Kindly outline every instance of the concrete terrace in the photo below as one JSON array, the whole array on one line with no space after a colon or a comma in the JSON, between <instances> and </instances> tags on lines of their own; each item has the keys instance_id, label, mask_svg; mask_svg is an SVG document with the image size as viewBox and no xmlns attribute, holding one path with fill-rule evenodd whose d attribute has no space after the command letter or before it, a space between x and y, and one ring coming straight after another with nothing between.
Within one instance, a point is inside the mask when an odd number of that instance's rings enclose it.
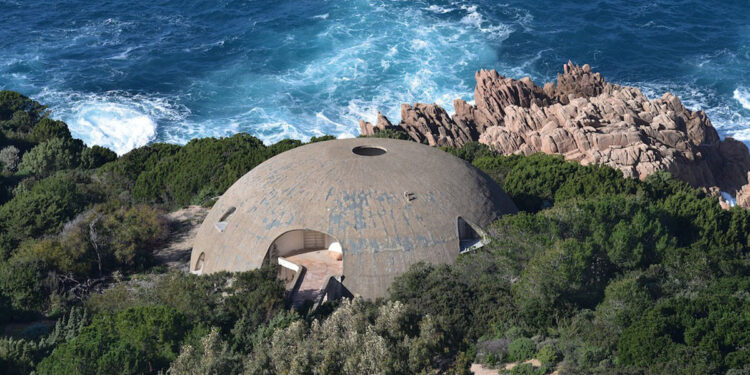
<instances>
[{"instance_id":1,"label":"concrete terrace","mask_svg":"<svg viewBox=\"0 0 750 375\"><path fill-rule=\"evenodd\" d=\"M296 307L308 300L316 301L321 295L330 277L343 275L343 261L333 259L329 254L329 250L316 250L285 257L286 260L300 266L304 267L305 271L301 276L302 280L299 283L299 287L292 296L292 304Z\"/></svg>"}]
</instances>

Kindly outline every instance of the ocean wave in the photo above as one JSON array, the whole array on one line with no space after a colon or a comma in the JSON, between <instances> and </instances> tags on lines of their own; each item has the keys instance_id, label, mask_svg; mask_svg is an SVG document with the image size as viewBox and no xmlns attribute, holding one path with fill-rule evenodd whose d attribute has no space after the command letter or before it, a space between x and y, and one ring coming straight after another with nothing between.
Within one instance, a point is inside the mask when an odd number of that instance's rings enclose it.
<instances>
[{"instance_id":1,"label":"ocean wave","mask_svg":"<svg viewBox=\"0 0 750 375\"><path fill-rule=\"evenodd\" d=\"M750 129L745 128L747 129L742 129L734 131L731 135L732 137L733 138L744 142L750 146Z\"/></svg>"},{"instance_id":2,"label":"ocean wave","mask_svg":"<svg viewBox=\"0 0 750 375\"><path fill-rule=\"evenodd\" d=\"M733 92L733 98L739 102L744 108L750 110L750 90L747 89L743 87L742 87L735 89Z\"/></svg>"},{"instance_id":3,"label":"ocean wave","mask_svg":"<svg viewBox=\"0 0 750 375\"><path fill-rule=\"evenodd\" d=\"M187 108L175 105L165 98L151 97L116 91L107 92L100 94L45 91L38 96L42 102L56 103L50 108L53 116L66 122L74 136L83 140L87 145L98 145L110 148L119 154L147 144L155 139L159 122L174 122L186 118L189 113Z\"/></svg>"},{"instance_id":4,"label":"ocean wave","mask_svg":"<svg viewBox=\"0 0 750 375\"><path fill-rule=\"evenodd\" d=\"M223 118L213 118L183 127L165 129L164 136L171 140L187 140L195 133L185 128L197 128L202 136L228 135L223 129L231 128L250 133L269 144L284 138L308 139L312 136L328 134L343 138L358 135L358 120L375 121L378 109L396 123L400 120L399 104L418 102L438 103L452 110L452 100L461 97L470 100L475 82L462 77L472 77L477 66L488 65L495 61L494 50L487 35L476 32L475 25L462 22L454 17L441 17L423 9L381 12L378 7L391 7L389 3L363 5L369 9L355 9L356 16L347 18L347 23L324 23L315 35L294 34L298 39L289 48L305 43L306 48L336 45L335 49L321 49L309 58L300 58L285 71L260 74L249 72L242 66L210 75L196 85L196 91L226 91L221 104L227 110ZM228 81L230 76L233 87L253 89L227 90L215 83ZM250 109L233 111L225 103L234 103ZM340 19L341 15L332 10L328 17ZM372 25L378 25L378 33L371 33Z\"/></svg>"},{"instance_id":5,"label":"ocean wave","mask_svg":"<svg viewBox=\"0 0 750 375\"><path fill-rule=\"evenodd\" d=\"M721 191L721 195L725 200L730 207L735 207L737 203L735 197L728 193L723 191Z\"/></svg>"},{"instance_id":6,"label":"ocean wave","mask_svg":"<svg viewBox=\"0 0 750 375\"><path fill-rule=\"evenodd\" d=\"M439 14L443 14L451 12L455 10L455 8L448 8L433 4L428 7L423 9L431 12Z\"/></svg>"},{"instance_id":7,"label":"ocean wave","mask_svg":"<svg viewBox=\"0 0 750 375\"><path fill-rule=\"evenodd\" d=\"M513 31L513 28L508 25L501 23L497 24L493 24L485 18L485 16L478 12L478 5L462 5L461 9L465 11L466 15L461 20L462 23L473 26L474 27L482 32L489 34L492 39L506 40Z\"/></svg>"}]
</instances>

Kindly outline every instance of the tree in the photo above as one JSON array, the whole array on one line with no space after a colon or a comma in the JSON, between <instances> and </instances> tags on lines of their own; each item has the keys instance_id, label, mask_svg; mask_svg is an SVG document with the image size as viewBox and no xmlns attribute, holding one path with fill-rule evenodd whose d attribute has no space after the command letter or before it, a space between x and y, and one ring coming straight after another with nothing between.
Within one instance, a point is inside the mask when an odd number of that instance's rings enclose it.
<instances>
[{"instance_id":1,"label":"tree","mask_svg":"<svg viewBox=\"0 0 750 375\"><path fill-rule=\"evenodd\" d=\"M91 324L81 330L80 334L73 339L60 345L37 366L37 374L154 374L167 368L176 357L181 343L192 329L181 314L172 309L161 306L135 307L114 315L106 314L96 316Z\"/></svg>"},{"instance_id":2,"label":"tree","mask_svg":"<svg viewBox=\"0 0 750 375\"><path fill-rule=\"evenodd\" d=\"M53 138L40 144L24 154L21 162L18 167L20 172L42 176L47 176L56 171L75 168L79 165L80 155L82 148L82 142L79 140L74 140L58 138Z\"/></svg>"},{"instance_id":3,"label":"tree","mask_svg":"<svg viewBox=\"0 0 750 375\"><path fill-rule=\"evenodd\" d=\"M0 258L6 259L14 249L22 240L60 232L64 223L71 219L84 210L91 202L99 199L95 193L84 189L78 184L84 180L80 175L63 173L42 180L33 185L30 190L23 191L16 195L9 201L0 207L0 228L4 229L0 237Z\"/></svg>"},{"instance_id":4,"label":"tree","mask_svg":"<svg viewBox=\"0 0 750 375\"><path fill-rule=\"evenodd\" d=\"M30 135L31 139L37 143L41 143L55 138L59 138L63 140L72 140L72 137L67 125L64 122L47 118L43 118L33 126Z\"/></svg>"},{"instance_id":5,"label":"tree","mask_svg":"<svg viewBox=\"0 0 750 375\"><path fill-rule=\"evenodd\" d=\"M80 161L81 167L87 169L95 169L105 164L117 160L117 154L107 148L96 145L89 148L84 148L81 154Z\"/></svg>"},{"instance_id":6,"label":"tree","mask_svg":"<svg viewBox=\"0 0 750 375\"><path fill-rule=\"evenodd\" d=\"M20 152L15 146L9 146L0 150L0 163L3 167L3 171L7 173L11 173L16 171L20 160L19 156Z\"/></svg>"},{"instance_id":7,"label":"tree","mask_svg":"<svg viewBox=\"0 0 750 375\"><path fill-rule=\"evenodd\" d=\"M18 112L26 113L30 115L33 123L44 114L46 107L31 99L17 92L5 90L0 92L0 121L4 121L8 120Z\"/></svg>"},{"instance_id":8,"label":"tree","mask_svg":"<svg viewBox=\"0 0 750 375\"><path fill-rule=\"evenodd\" d=\"M373 310L374 306L360 299L345 301L325 320L314 320L309 326L303 321L294 322L286 328L275 332L271 339L259 344L245 363L245 374L291 373L320 374L408 374L436 372L444 354L443 334L434 320L428 316L421 318L403 304L396 302L389 302ZM463 369L454 369L458 374Z\"/></svg>"},{"instance_id":9,"label":"tree","mask_svg":"<svg viewBox=\"0 0 750 375\"><path fill-rule=\"evenodd\" d=\"M196 374L213 375L236 374L240 372L242 365L239 356L231 351L227 342L223 341L218 329L213 328L209 334L201 338L199 345L186 344L181 349L179 355L171 364L167 374L174 375L191 375Z\"/></svg>"},{"instance_id":10,"label":"tree","mask_svg":"<svg viewBox=\"0 0 750 375\"><path fill-rule=\"evenodd\" d=\"M0 292L9 299L13 308L22 311L41 311L45 309L48 301L48 295L50 291L47 283L44 282L47 276L47 268L42 261L33 259L11 259L10 261L4 262L0 262Z\"/></svg>"}]
</instances>

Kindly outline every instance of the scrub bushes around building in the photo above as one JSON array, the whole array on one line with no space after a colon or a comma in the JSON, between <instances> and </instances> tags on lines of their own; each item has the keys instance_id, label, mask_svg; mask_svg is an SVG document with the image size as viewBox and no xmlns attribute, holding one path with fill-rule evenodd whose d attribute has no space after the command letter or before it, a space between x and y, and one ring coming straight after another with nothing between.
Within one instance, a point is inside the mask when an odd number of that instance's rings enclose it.
<instances>
[{"instance_id":1,"label":"scrub bushes around building","mask_svg":"<svg viewBox=\"0 0 750 375\"><path fill-rule=\"evenodd\" d=\"M494 175L524 212L502 217L487 230L491 243L472 254L461 255L455 266L416 266L393 282L391 297L435 316L436 321L465 322L457 325L445 325L447 334L456 342L476 343L477 361L495 366L533 356L545 365L518 371L551 371L557 368L562 373L720 373L742 371L748 367L745 321L749 246L748 211L740 209L722 210L715 199L660 172L643 181L625 179L607 167L584 167L552 156L536 155L528 157L493 155L482 146L472 145L451 151ZM487 290L507 293L504 299L486 298ZM510 345L524 343L523 355L511 354ZM476 314L475 305L503 314ZM463 309L448 308L456 301L463 301ZM492 270L492 278L486 278L484 270Z\"/></svg>"},{"instance_id":2,"label":"scrub bushes around building","mask_svg":"<svg viewBox=\"0 0 750 375\"><path fill-rule=\"evenodd\" d=\"M195 140L184 146L161 144L146 145L119 157L107 149L85 146L71 139L63 123L49 119L45 107L17 93L2 91L0 95L0 161L3 165L0 189L0 322L25 322L45 316L62 322L71 306L83 305L93 318L62 335L54 333L31 338L3 338L0 342L0 368L10 368L22 375L36 369L37 373L152 373L169 370L177 374L193 368L229 373L265 373L297 370L315 374L369 372L406 373L464 373L473 360L497 366L526 358L538 359L543 366L518 365L511 373L588 373L611 374L660 373L690 374L695 373L737 374L748 369L747 302L750 213L742 209L721 210L716 199L671 178L667 173L656 173L644 181L623 178L620 172L605 166L583 166L549 155L501 156L474 142L448 151L472 163L500 183L523 212L502 218L485 230L491 242L480 250L460 256L454 266L419 264L393 282L390 299L369 304L358 300L329 305L310 315L283 309L284 290L271 268L238 274L221 273L201 277L152 269L151 249L168 235L161 211L192 203L209 204L241 176L265 159L303 143L285 140L269 147L245 133L228 138ZM125 330L136 324L150 329ZM108 286L101 294L95 285Z\"/></svg>"}]
</instances>

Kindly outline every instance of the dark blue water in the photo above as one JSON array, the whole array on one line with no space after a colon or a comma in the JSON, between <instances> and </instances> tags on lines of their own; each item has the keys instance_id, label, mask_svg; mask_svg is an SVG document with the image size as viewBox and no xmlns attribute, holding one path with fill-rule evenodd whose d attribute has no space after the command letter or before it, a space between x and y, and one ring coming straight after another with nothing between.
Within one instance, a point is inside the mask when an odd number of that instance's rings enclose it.
<instances>
[{"instance_id":1,"label":"dark blue water","mask_svg":"<svg viewBox=\"0 0 750 375\"><path fill-rule=\"evenodd\" d=\"M553 79L565 61L588 63L611 81L638 86L654 98L669 90L681 96L689 107L706 110L721 134L750 141L750 1L595 1L400 1L328 0L221 1L129 0L78 1L0 0L0 88L18 90L51 106L55 115L69 123L74 134L90 143L106 145L120 152L153 141L185 142L193 137L227 135L244 130L270 142L286 137L303 138L323 134L356 136L358 118L373 119L378 108L397 121L400 102L437 102L449 107L455 97L472 98L475 69L493 68L511 77L531 76L537 83Z\"/></svg>"}]
</instances>

